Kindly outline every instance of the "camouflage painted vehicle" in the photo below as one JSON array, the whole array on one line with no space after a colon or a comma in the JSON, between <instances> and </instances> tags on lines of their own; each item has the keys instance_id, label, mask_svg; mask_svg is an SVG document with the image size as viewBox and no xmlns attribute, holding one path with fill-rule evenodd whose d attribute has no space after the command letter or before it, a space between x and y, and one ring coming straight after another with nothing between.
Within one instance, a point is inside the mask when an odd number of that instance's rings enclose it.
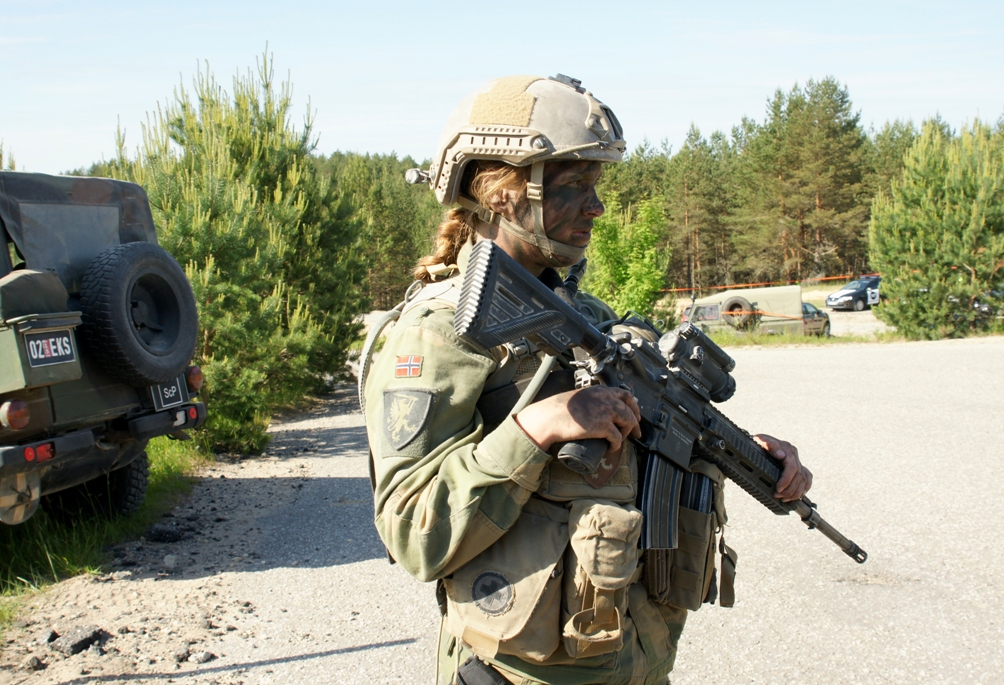
<instances>
[{"instance_id":1,"label":"camouflage painted vehicle","mask_svg":"<svg viewBox=\"0 0 1004 685\"><path fill-rule=\"evenodd\" d=\"M151 438L162 435L187 438L183 430L200 426L206 418L205 405L195 400L203 382L198 367L190 366L198 334L197 310L189 282L179 264L159 246L147 197L139 185L115 180L4 172L0 173L0 232L5 246L0 251L0 520L10 525L26 521L42 502L50 512L65 516L79 512L85 503L105 514L127 514L139 507L145 494L148 468L145 447Z\"/></svg>"}]
</instances>

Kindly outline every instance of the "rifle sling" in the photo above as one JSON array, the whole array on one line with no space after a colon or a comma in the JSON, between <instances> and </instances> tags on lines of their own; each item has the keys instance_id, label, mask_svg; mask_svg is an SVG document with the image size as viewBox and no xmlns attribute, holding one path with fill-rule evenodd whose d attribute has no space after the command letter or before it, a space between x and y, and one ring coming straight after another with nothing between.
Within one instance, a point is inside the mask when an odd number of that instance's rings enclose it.
<instances>
[{"instance_id":1,"label":"rifle sling","mask_svg":"<svg viewBox=\"0 0 1004 685\"><path fill-rule=\"evenodd\" d=\"M527 377L482 394L477 403L477 408L481 415L484 422L484 434L487 435L494 430L508 417L532 379ZM562 368L552 371L537 394L534 401L539 401L563 392L575 389L574 370Z\"/></svg>"}]
</instances>

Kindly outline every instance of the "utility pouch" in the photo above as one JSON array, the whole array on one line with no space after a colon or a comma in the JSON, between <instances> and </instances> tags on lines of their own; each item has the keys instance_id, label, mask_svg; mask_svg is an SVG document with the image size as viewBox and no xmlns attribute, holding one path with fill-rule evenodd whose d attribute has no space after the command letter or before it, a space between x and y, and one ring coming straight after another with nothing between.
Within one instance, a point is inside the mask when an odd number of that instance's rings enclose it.
<instances>
[{"instance_id":1,"label":"utility pouch","mask_svg":"<svg viewBox=\"0 0 1004 685\"><path fill-rule=\"evenodd\" d=\"M492 658L499 654L508 654L532 661L544 661L559 647L561 632L561 581L563 553L569 541L568 509L531 496L514 526L490 547L444 581L447 599L447 628L481 657Z\"/></svg>"},{"instance_id":2,"label":"utility pouch","mask_svg":"<svg viewBox=\"0 0 1004 685\"><path fill-rule=\"evenodd\" d=\"M638 545L642 524L642 512L630 505L622 505L608 500L592 499L573 501L569 514L570 546L566 553L562 616L564 623L563 634L565 650L574 660L615 652L623 646L623 628L627 607L627 588L638 575Z\"/></svg>"},{"instance_id":3,"label":"utility pouch","mask_svg":"<svg viewBox=\"0 0 1004 685\"><path fill-rule=\"evenodd\" d=\"M734 599L733 584L736 554L722 542L723 561L721 594L715 586L717 576L715 562L717 536L727 519L724 505L723 474L710 463L698 460L691 467L694 473L689 474L683 486L678 514L678 546L674 549L646 549L644 556L644 582L651 597L657 602L693 611L698 610L703 602L714 602L719 595L721 606L731 606ZM701 484L712 486L701 494Z\"/></svg>"}]
</instances>

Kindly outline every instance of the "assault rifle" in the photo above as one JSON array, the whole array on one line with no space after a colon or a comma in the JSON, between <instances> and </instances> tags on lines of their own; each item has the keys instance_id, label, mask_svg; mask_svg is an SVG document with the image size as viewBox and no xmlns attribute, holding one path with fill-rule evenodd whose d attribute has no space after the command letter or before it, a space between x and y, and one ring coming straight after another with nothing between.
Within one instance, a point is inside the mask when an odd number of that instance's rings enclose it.
<instances>
[{"instance_id":1,"label":"assault rifle","mask_svg":"<svg viewBox=\"0 0 1004 685\"><path fill-rule=\"evenodd\" d=\"M526 338L554 356L579 346L589 356L579 361L580 387L596 383L632 391L640 408L642 437L637 441L646 459L642 509L648 513L662 509L667 516L651 516L653 522L675 521L669 506L678 500L695 455L715 464L726 476L778 516L794 511L809 528L819 530L857 563L865 563L868 554L821 518L809 498L784 503L773 496L782 471L780 463L710 403L727 401L735 392L734 360L699 329L688 323L659 338L657 346L629 329L606 335L591 324L573 307L490 241L478 241L470 256L455 317L455 330L460 337L489 348ZM569 468L587 475L596 475L609 444L602 439L565 444L557 456ZM659 524L664 530L642 531L644 548L674 547L675 525Z\"/></svg>"}]
</instances>

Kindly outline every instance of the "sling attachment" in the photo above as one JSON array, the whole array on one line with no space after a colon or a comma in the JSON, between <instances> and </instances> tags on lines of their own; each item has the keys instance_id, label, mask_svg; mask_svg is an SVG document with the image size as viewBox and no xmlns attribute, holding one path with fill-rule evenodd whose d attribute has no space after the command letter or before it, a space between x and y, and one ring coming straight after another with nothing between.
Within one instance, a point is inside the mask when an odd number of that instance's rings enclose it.
<instances>
[{"instance_id":1,"label":"sling attachment","mask_svg":"<svg viewBox=\"0 0 1004 685\"><path fill-rule=\"evenodd\" d=\"M735 603L735 589L734 585L738 555L736 551L726 545L724 539L723 535L719 542L719 550L721 554L721 575L719 605L723 607L733 607Z\"/></svg>"},{"instance_id":2,"label":"sling attachment","mask_svg":"<svg viewBox=\"0 0 1004 685\"><path fill-rule=\"evenodd\" d=\"M621 612L616 605L615 596L619 590L598 588L587 578L585 585L586 605L582 610L571 616L564 626L565 647L570 657L577 659L613 652L623 644L623 629Z\"/></svg>"}]
</instances>

